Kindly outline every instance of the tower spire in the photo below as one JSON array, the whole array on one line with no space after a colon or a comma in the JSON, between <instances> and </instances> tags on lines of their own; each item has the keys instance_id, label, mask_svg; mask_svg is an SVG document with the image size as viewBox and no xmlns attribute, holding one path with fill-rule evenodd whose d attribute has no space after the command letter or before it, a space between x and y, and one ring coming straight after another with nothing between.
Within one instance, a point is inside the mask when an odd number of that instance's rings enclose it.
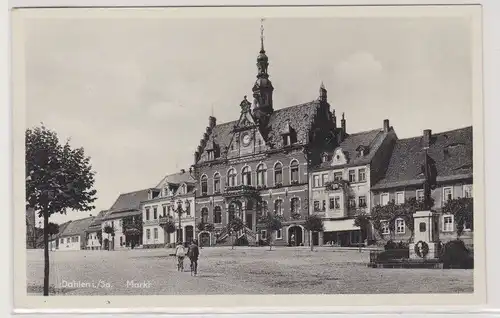
<instances>
[{"instance_id":1,"label":"tower spire","mask_svg":"<svg viewBox=\"0 0 500 318\"><path fill-rule=\"evenodd\" d=\"M262 18L261 19L261 28L260 26L261 33L261 37L260 35L261 41L261 48L260 53L265 53L264 44L264 20L266 19Z\"/></svg>"}]
</instances>

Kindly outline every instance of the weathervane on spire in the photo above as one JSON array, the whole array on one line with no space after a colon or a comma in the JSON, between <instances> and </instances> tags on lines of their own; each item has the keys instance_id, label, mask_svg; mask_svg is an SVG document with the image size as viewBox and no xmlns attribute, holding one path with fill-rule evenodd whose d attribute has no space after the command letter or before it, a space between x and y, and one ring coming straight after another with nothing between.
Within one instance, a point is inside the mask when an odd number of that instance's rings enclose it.
<instances>
[{"instance_id":1,"label":"weathervane on spire","mask_svg":"<svg viewBox=\"0 0 500 318\"><path fill-rule=\"evenodd\" d=\"M261 31L261 53L264 53L265 52L264 47L264 24L263 24L265 19L263 18L261 18L261 29L260 27Z\"/></svg>"}]
</instances>

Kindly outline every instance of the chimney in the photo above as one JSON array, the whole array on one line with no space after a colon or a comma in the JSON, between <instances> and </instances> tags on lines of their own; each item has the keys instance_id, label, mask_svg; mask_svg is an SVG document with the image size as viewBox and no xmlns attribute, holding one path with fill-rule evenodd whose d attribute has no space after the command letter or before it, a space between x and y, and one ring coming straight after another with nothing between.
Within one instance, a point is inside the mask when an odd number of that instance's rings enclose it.
<instances>
[{"instance_id":1,"label":"chimney","mask_svg":"<svg viewBox=\"0 0 500 318\"><path fill-rule=\"evenodd\" d=\"M341 125L343 137L346 135L346 124L345 115L346 114L342 113Z\"/></svg>"},{"instance_id":2,"label":"chimney","mask_svg":"<svg viewBox=\"0 0 500 318\"><path fill-rule=\"evenodd\" d=\"M216 118L212 116L209 116L209 126L210 128L214 128L216 125Z\"/></svg>"},{"instance_id":3,"label":"chimney","mask_svg":"<svg viewBox=\"0 0 500 318\"><path fill-rule=\"evenodd\" d=\"M181 173L184 174L186 172L185 169L181 169Z\"/></svg>"},{"instance_id":4,"label":"chimney","mask_svg":"<svg viewBox=\"0 0 500 318\"><path fill-rule=\"evenodd\" d=\"M429 147L431 142L432 134L430 129L427 129L423 131L423 146L424 148L428 148Z\"/></svg>"},{"instance_id":5,"label":"chimney","mask_svg":"<svg viewBox=\"0 0 500 318\"><path fill-rule=\"evenodd\" d=\"M389 123L389 119L384 119L383 124L383 128L385 133L389 132L390 128Z\"/></svg>"}]
</instances>

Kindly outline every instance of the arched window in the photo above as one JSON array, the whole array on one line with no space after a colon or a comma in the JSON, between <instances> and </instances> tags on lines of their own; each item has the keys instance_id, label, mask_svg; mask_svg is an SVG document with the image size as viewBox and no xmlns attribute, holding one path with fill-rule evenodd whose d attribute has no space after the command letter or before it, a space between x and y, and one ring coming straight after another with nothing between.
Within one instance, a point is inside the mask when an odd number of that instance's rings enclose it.
<instances>
[{"instance_id":1,"label":"arched window","mask_svg":"<svg viewBox=\"0 0 500 318\"><path fill-rule=\"evenodd\" d=\"M266 177L267 171L265 166L263 165L265 164L259 164L257 168L257 186L266 186L267 182L266 181Z\"/></svg>"},{"instance_id":2,"label":"arched window","mask_svg":"<svg viewBox=\"0 0 500 318\"><path fill-rule=\"evenodd\" d=\"M220 175L219 173L215 173L214 176L213 186L214 188L214 193L220 193Z\"/></svg>"},{"instance_id":3,"label":"arched window","mask_svg":"<svg viewBox=\"0 0 500 318\"><path fill-rule=\"evenodd\" d=\"M259 211L262 216L263 216L267 215L268 211L268 205L267 201L261 201L259 204Z\"/></svg>"},{"instance_id":4,"label":"arched window","mask_svg":"<svg viewBox=\"0 0 500 318\"><path fill-rule=\"evenodd\" d=\"M237 175L235 170L236 169L232 168L228 171L228 177L227 175L228 183L227 181L229 187L237 185L236 184L236 179Z\"/></svg>"},{"instance_id":5,"label":"arched window","mask_svg":"<svg viewBox=\"0 0 500 318\"><path fill-rule=\"evenodd\" d=\"M278 163L275 164L274 169L274 179L275 185L282 185L283 181L282 176L282 164L278 162Z\"/></svg>"},{"instance_id":6,"label":"arched window","mask_svg":"<svg viewBox=\"0 0 500 318\"><path fill-rule=\"evenodd\" d=\"M252 184L251 177L251 171L249 167L247 166L245 166L242 170L242 181L244 185L250 185Z\"/></svg>"},{"instance_id":7,"label":"arched window","mask_svg":"<svg viewBox=\"0 0 500 318\"><path fill-rule=\"evenodd\" d=\"M187 216L191 215L190 203L187 199L185 202L185 207L186 215L189 215Z\"/></svg>"},{"instance_id":8,"label":"arched window","mask_svg":"<svg viewBox=\"0 0 500 318\"><path fill-rule=\"evenodd\" d=\"M207 195L208 191L208 177L205 175L204 174L201 178L201 189L202 195Z\"/></svg>"},{"instance_id":9,"label":"arched window","mask_svg":"<svg viewBox=\"0 0 500 318\"><path fill-rule=\"evenodd\" d=\"M300 212L300 202L299 198L295 197L293 198L292 198L290 202L291 206L291 214L301 213Z\"/></svg>"},{"instance_id":10,"label":"arched window","mask_svg":"<svg viewBox=\"0 0 500 318\"><path fill-rule=\"evenodd\" d=\"M208 208L204 207L203 209L202 207L201 213L202 219L202 223L208 223L208 219L209 213Z\"/></svg>"},{"instance_id":11,"label":"arched window","mask_svg":"<svg viewBox=\"0 0 500 318\"><path fill-rule=\"evenodd\" d=\"M214 218L214 223L218 224L222 223L222 215L221 208L220 206L216 206L214 209L214 213L213 220Z\"/></svg>"},{"instance_id":12,"label":"arched window","mask_svg":"<svg viewBox=\"0 0 500 318\"><path fill-rule=\"evenodd\" d=\"M296 184L299 183L299 163L297 160L293 160L290 165L290 174L291 182L292 184Z\"/></svg>"},{"instance_id":13,"label":"arched window","mask_svg":"<svg viewBox=\"0 0 500 318\"><path fill-rule=\"evenodd\" d=\"M275 214L279 215L283 215L283 201L281 199L277 199L274 204L274 209Z\"/></svg>"}]
</instances>

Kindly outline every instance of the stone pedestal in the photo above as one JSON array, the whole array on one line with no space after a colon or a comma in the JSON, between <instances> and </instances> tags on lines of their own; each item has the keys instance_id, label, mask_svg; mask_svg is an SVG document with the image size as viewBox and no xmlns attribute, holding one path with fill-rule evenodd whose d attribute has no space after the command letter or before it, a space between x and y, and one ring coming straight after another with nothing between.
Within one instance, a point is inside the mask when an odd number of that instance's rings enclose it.
<instances>
[{"instance_id":1,"label":"stone pedestal","mask_svg":"<svg viewBox=\"0 0 500 318\"><path fill-rule=\"evenodd\" d=\"M439 235L438 227L438 223L437 215L431 211L418 211L413 215L414 221L414 243L411 243L409 248L410 259L434 259L438 258L438 233Z\"/></svg>"}]
</instances>

